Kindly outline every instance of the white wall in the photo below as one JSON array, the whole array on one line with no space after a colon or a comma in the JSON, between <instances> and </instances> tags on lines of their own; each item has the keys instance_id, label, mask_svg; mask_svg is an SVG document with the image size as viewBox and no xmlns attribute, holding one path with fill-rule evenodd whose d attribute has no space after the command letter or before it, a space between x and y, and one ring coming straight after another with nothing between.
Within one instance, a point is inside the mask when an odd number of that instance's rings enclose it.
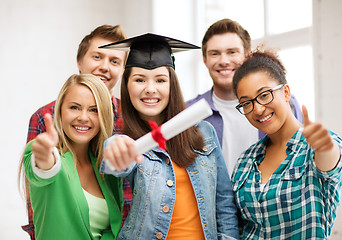
<instances>
[{"instance_id":1,"label":"white wall","mask_svg":"<svg viewBox=\"0 0 342 240\"><path fill-rule=\"evenodd\" d=\"M321 122L330 129L342 136L342 125L341 121L342 115L342 96L341 92L342 88L342 73L341 69L342 61L342 33L340 25L342 22L342 17L341 13L342 9L342 1L338 0L313 0L313 17L314 57L315 80L316 90L316 119ZM337 217L332 232L331 239L336 240L342 239L342 206L338 210Z\"/></svg>"},{"instance_id":2,"label":"white wall","mask_svg":"<svg viewBox=\"0 0 342 240\"><path fill-rule=\"evenodd\" d=\"M341 69L342 63L342 32L341 28L342 18L342 1L338 0L314 0L313 10L314 12L314 48L316 97L316 116L318 120L325 124L331 129L342 135L342 126L341 122L342 112L342 96L341 92L342 88L342 73Z\"/></svg>"},{"instance_id":3,"label":"white wall","mask_svg":"<svg viewBox=\"0 0 342 240\"><path fill-rule=\"evenodd\" d=\"M26 137L29 118L37 108L55 99L60 88L66 79L72 74L78 72L76 62L76 53L78 45L82 38L97 26L104 24L119 24L120 11L116 7L115 1L111 0L94 1L90 0L29 0L1 0L0 5L0 67L1 79L0 96L1 122L0 144L2 153L0 175L1 192L0 197L0 239L29 239L28 235L19 227L27 222L25 203L19 196L16 179L19 159L26 141Z\"/></svg>"}]
</instances>

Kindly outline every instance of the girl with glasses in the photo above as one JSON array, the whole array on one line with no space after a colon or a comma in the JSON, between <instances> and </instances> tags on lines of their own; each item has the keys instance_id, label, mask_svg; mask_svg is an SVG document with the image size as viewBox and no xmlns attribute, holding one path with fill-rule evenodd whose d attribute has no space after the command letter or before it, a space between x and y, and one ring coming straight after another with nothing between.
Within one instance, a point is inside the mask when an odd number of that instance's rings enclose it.
<instances>
[{"instance_id":1,"label":"girl with glasses","mask_svg":"<svg viewBox=\"0 0 342 240\"><path fill-rule=\"evenodd\" d=\"M341 152L342 142L341 138L318 123L310 121L306 108L303 106L304 125L296 119L291 110L289 103L291 96L290 88L285 78L285 69L280 61L273 53L257 51L251 55L236 72L233 79L233 85L234 91L240 103L236 107L248 120L254 126L268 135L249 148L241 155L233 172L232 179L233 188L240 217L240 238L245 239L327 239L331 233L331 229L336 215L342 176Z\"/></svg>"}]
</instances>

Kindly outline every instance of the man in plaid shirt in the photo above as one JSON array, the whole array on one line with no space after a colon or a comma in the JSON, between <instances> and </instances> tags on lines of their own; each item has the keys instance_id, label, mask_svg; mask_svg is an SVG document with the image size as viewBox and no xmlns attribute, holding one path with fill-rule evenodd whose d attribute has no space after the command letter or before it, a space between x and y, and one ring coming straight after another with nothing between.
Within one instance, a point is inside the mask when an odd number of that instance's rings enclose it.
<instances>
[{"instance_id":1,"label":"man in plaid shirt","mask_svg":"<svg viewBox=\"0 0 342 240\"><path fill-rule=\"evenodd\" d=\"M101 78L112 94L115 85L122 76L124 65L126 58L126 53L118 50L100 49L97 47L117 41L123 40L126 38L120 26L102 25L93 30L89 35L85 36L79 45L77 56L77 63L80 73L86 73L95 75ZM27 141L28 142L35 138L37 135L46 131L46 129L43 116L47 113L54 115L55 100L37 110L31 117L29 127ZM132 199L132 193L128 181L123 178L123 194L124 202L122 223L124 222L129 211ZM120 100L112 96L114 112L114 132L120 132L122 128L122 124L120 106ZM27 204L29 224L21 227L30 235L31 239L35 239L33 220L33 213L30 200L29 192L27 192Z\"/></svg>"}]
</instances>

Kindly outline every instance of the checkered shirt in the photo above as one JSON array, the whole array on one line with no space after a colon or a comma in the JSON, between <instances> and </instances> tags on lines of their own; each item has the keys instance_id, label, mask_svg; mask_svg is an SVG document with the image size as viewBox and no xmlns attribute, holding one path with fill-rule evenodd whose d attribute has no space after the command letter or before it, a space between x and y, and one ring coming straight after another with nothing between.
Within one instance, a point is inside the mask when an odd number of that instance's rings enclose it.
<instances>
[{"instance_id":1,"label":"checkered shirt","mask_svg":"<svg viewBox=\"0 0 342 240\"><path fill-rule=\"evenodd\" d=\"M323 172L317 169L314 163L314 151L309 145L306 140L302 135L303 128L301 127L287 143L286 158L275 171L268 181L265 185L263 190L260 188L261 176L258 166L264 158L267 143L269 139L267 136L252 146L241 155L235 168L232 177L233 190L235 195L237 206L239 210L240 224L239 228L241 239L327 239L331 233L331 229L334 221L339 200L341 186L342 170L341 160L334 169L328 172ZM342 149L342 139L335 134L331 132L331 136L338 144Z\"/></svg>"},{"instance_id":2,"label":"checkered shirt","mask_svg":"<svg viewBox=\"0 0 342 240\"><path fill-rule=\"evenodd\" d=\"M27 138L27 142L31 141L38 135L46 131L44 120L44 115L48 113L54 116L54 110L56 101L53 101L37 110L31 117L29 124L28 134ZM129 182L123 178L123 198L124 202L123 209L122 223L124 222L130 209L131 204L132 200L132 194ZM122 118L120 104L120 100L113 97L112 98L114 113L114 127L113 134L122 132L123 123ZM33 219L33 211L31 205L30 196L27 190L27 204L28 218L29 224L22 226L22 229L27 232L32 240L36 239L35 238Z\"/></svg>"}]
</instances>

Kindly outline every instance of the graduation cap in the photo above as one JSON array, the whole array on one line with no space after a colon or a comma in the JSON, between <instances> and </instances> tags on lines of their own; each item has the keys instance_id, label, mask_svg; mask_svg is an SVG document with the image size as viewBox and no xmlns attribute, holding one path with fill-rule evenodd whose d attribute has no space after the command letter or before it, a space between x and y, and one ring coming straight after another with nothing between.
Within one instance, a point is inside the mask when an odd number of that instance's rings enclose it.
<instances>
[{"instance_id":1,"label":"graduation cap","mask_svg":"<svg viewBox=\"0 0 342 240\"><path fill-rule=\"evenodd\" d=\"M128 51L130 48L130 51L126 63L125 67L138 67L150 70L156 68L163 66L167 66L175 68L174 64L174 60L173 53L174 53L191 49L200 49L198 46L175 39L150 33L145 34L141 35L120 41L102 46L98 48L104 48L122 50Z\"/></svg>"}]
</instances>

